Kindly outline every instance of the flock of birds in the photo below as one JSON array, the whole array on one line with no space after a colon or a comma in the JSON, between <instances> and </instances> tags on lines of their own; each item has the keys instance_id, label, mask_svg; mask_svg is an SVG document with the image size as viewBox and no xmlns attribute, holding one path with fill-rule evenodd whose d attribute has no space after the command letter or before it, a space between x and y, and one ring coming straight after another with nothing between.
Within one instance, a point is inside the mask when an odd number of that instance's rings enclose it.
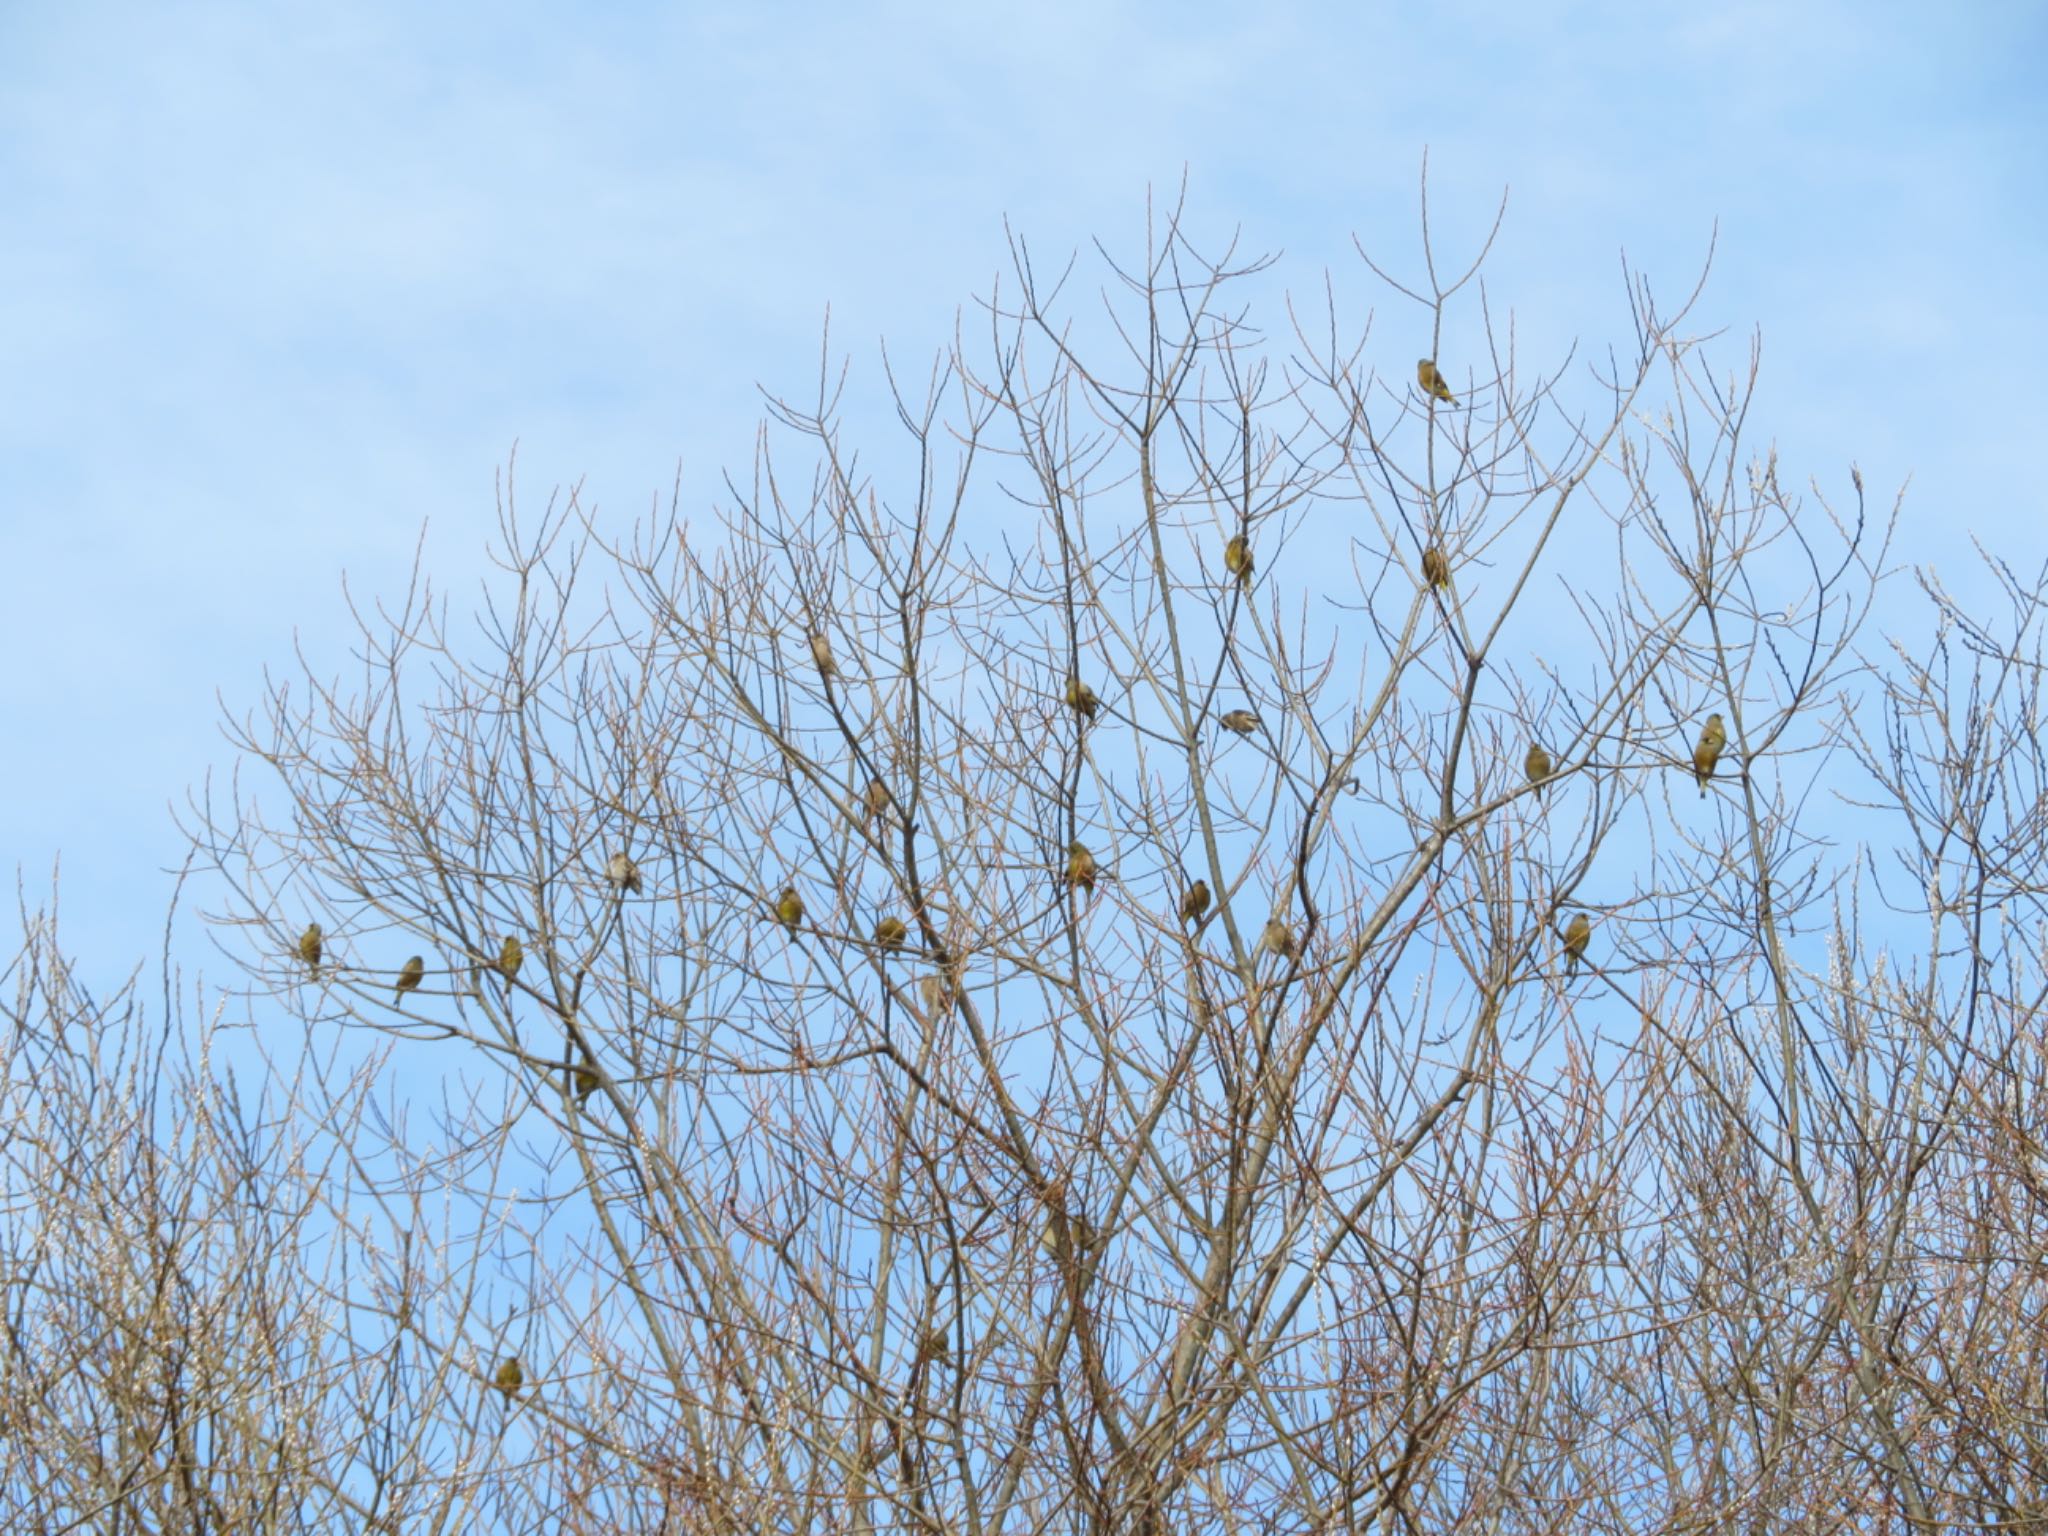
<instances>
[{"instance_id":1,"label":"flock of birds","mask_svg":"<svg viewBox=\"0 0 2048 1536\"><path fill-rule=\"evenodd\" d=\"M1693 749L1692 764L1703 797L1723 752L1727 738L1721 713L1710 713ZM1078 838L1069 844L1063 875L1070 889L1092 893L1101 870L1091 850ZM1256 563L1247 530L1231 535L1223 549L1224 572L1242 587L1250 586ZM1571 918L1562 935L1568 975L1575 975L1591 939L1590 915L1581 910ZM639 894L643 879L634 861L622 851L607 859L606 880L619 894ZM1264 924L1259 947L1289 960L1299 952L1295 934L1278 914ZM1452 572L1445 549L1433 542L1422 552L1421 569L1425 584L1434 589L1449 588ZM1213 899L1206 881L1197 878L1186 890L1178 907L1182 924L1201 923ZM1525 775L1540 799L1555 765L1541 742L1531 742L1524 763ZM1078 676L1068 678L1064 703L1090 722L1101 707L1095 689ZM1458 402L1431 358L1417 360L1417 382L1427 397L1454 405ZM314 921L303 931L295 950L317 981L324 952L322 927ZM785 885L773 905L775 920L792 932L802 924L805 908L793 885ZM426 974L424 955L410 956L397 973L393 1004L421 986ZM909 935L902 919L890 914L879 919L873 942L884 951L901 950ZM1255 712L1239 706L1221 713L1217 722L1221 730L1248 737L1261 723ZM809 636L809 649L822 677L829 680L839 673L829 640L822 632ZM525 960L520 939L506 936L494 968L510 982ZM876 778L865 791L864 804L871 819L879 820L887 811L891 797L886 783ZM579 1100L597 1087L597 1075L586 1066L576 1071Z\"/></svg>"},{"instance_id":2,"label":"flock of birds","mask_svg":"<svg viewBox=\"0 0 2048 1536\"><path fill-rule=\"evenodd\" d=\"M1721 713L1710 713L1693 749L1692 764L1703 797L1723 752L1727 738ZM1069 889L1092 893L1102 869L1091 850L1078 838L1069 844L1063 874ZM1225 573L1244 588L1252 581L1256 562L1247 531L1240 530L1230 537L1222 550ZM1561 937L1569 975L1574 975L1588 948L1592 929L1590 915L1580 910L1568 922ZM606 881L620 895L641 893L643 877L629 854L616 851L607 860ZM1299 952L1296 937L1282 916L1275 915L1262 928L1260 949L1289 960ZM1540 798L1555 769L1552 758L1540 742L1531 742L1523 764L1527 780ZM1207 882L1197 878L1184 893L1178 909L1182 924L1201 924L1213 899ZM1065 685L1065 704L1090 722L1101 707L1095 689L1078 676L1071 676ZM1434 542L1422 552L1421 571L1427 586L1446 589L1452 580L1448 555ZM773 905L775 920L793 932L804 922L805 906L793 885L785 885ZM323 928L314 921L301 934L295 950L317 981L324 952ZM1427 396L1455 405L1456 400L1431 358L1417 360L1417 383ZM426 974L425 957L409 956L396 975L394 1005L421 986ZM876 925L873 942L884 951L899 951L909 937L903 920L887 914ZM1255 712L1239 706L1221 713L1217 722L1221 730L1248 737L1261 723ZM518 937L505 937L494 968L510 982L523 965L524 948ZM828 637L818 632L809 637L810 652L822 676L829 680L839 673ZM887 785L878 778L869 784L862 801L871 819L881 819L891 799ZM599 1085L594 1070L577 1067L575 1086L580 1101Z\"/></svg>"},{"instance_id":3,"label":"flock of birds","mask_svg":"<svg viewBox=\"0 0 2048 1536\"><path fill-rule=\"evenodd\" d=\"M1692 753L1692 766L1703 798L1723 752L1727 738L1721 714L1709 714ZM1091 850L1078 838L1069 844L1062 874L1069 891L1092 893L1103 870ZM1247 531L1241 530L1227 539L1222 556L1225 573L1244 589L1252 580L1256 562ZM1287 961L1299 956L1299 941L1282 915L1275 914L1263 925L1258 948ZM608 856L605 881L619 897L643 892L643 879L635 861L622 850ZM1585 911L1577 911L1562 932L1568 975L1575 975L1591 941L1592 921ZM1212 889L1198 877L1184 891L1177 910L1182 925L1200 926L1212 906ZM1526 779L1540 800L1556 767L1542 743L1532 741L1523 763ZM323 928L311 921L296 942L296 955L317 982L325 952ZM1451 569L1445 549L1433 542L1421 554L1421 573L1429 588L1442 590L1451 584ZM772 905L776 922L793 933L802 925L806 908L794 885L785 885ZM1066 681L1065 705L1092 723L1101 701L1089 684L1076 675ZM517 1356L506 1356L490 1380L509 1405L525 1385L524 1373ZM397 973L393 1004L420 988L427 974L424 955L409 956ZM874 944L884 951L899 951L908 940L908 926L894 914L881 917L874 931ZM1430 358L1417 361L1417 382L1427 396L1455 405L1456 399ZM518 976L526 954L519 937L506 936L493 967L509 984ZM1217 717L1219 729L1243 737L1259 729L1259 717L1249 709L1237 706ZM869 819L880 821L892 801L886 782L876 778L862 796ZM812 633L808 646L822 677L830 680L838 671L827 636ZM580 1105L601 1085L596 1069L586 1061L572 1069L573 1088ZM946 984L928 977L925 1000L936 1007L949 996Z\"/></svg>"}]
</instances>

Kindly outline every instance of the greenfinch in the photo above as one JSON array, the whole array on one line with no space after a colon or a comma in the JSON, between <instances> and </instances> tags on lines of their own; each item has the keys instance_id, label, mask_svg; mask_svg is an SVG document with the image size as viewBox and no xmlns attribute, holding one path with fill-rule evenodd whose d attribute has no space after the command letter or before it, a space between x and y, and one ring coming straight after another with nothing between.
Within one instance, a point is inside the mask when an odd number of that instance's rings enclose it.
<instances>
[{"instance_id":1,"label":"greenfinch","mask_svg":"<svg viewBox=\"0 0 2048 1536\"><path fill-rule=\"evenodd\" d=\"M887 813L890 802L890 793L887 785L881 778L875 778L869 783L864 794L864 803L867 814L872 823L880 826Z\"/></svg>"},{"instance_id":2,"label":"greenfinch","mask_svg":"<svg viewBox=\"0 0 2048 1536\"><path fill-rule=\"evenodd\" d=\"M493 1378L493 1385L509 1400L519 1392L525 1381L524 1373L516 1356L508 1356L498 1366Z\"/></svg>"},{"instance_id":3,"label":"greenfinch","mask_svg":"<svg viewBox=\"0 0 2048 1536\"><path fill-rule=\"evenodd\" d=\"M1218 719L1219 726L1225 730L1241 736L1248 736L1258 727L1258 717L1251 711L1241 707L1224 712Z\"/></svg>"},{"instance_id":4,"label":"greenfinch","mask_svg":"<svg viewBox=\"0 0 2048 1536\"><path fill-rule=\"evenodd\" d=\"M1553 763L1550 756L1540 743L1532 742L1525 757L1525 772L1528 782L1536 788L1539 800L1543 797L1545 781L1553 774Z\"/></svg>"},{"instance_id":5,"label":"greenfinch","mask_svg":"<svg viewBox=\"0 0 2048 1536\"><path fill-rule=\"evenodd\" d=\"M1179 916L1183 923L1198 922L1206 912L1211 902L1211 892L1204 879L1197 878L1184 894L1179 907Z\"/></svg>"},{"instance_id":6,"label":"greenfinch","mask_svg":"<svg viewBox=\"0 0 2048 1536\"><path fill-rule=\"evenodd\" d=\"M1283 919L1276 915L1268 920L1262 931L1260 943L1263 949L1284 959L1291 959L1297 954L1297 942L1291 929Z\"/></svg>"},{"instance_id":7,"label":"greenfinch","mask_svg":"<svg viewBox=\"0 0 2048 1536\"><path fill-rule=\"evenodd\" d=\"M641 876L634 861L622 851L612 855L607 862L606 871L607 881L615 890L637 894L642 890Z\"/></svg>"},{"instance_id":8,"label":"greenfinch","mask_svg":"<svg viewBox=\"0 0 2048 1536\"><path fill-rule=\"evenodd\" d=\"M316 921L308 925L297 941L296 955L309 966L312 977L317 980L324 949L322 928Z\"/></svg>"},{"instance_id":9,"label":"greenfinch","mask_svg":"<svg viewBox=\"0 0 2048 1536\"><path fill-rule=\"evenodd\" d=\"M1439 372L1433 359L1418 359L1416 367L1417 382L1425 393L1444 402L1455 405L1456 399Z\"/></svg>"},{"instance_id":10,"label":"greenfinch","mask_svg":"<svg viewBox=\"0 0 2048 1536\"><path fill-rule=\"evenodd\" d=\"M584 1062L575 1067L572 1075L574 1091L579 1106L585 1104L600 1085L600 1076L591 1064Z\"/></svg>"},{"instance_id":11,"label":"greenfinch","mask_svg":"<svg viewBox=\"0 0 2048 1536\"><path fill-rule=\"evenodd\" d=\"M1067 1212L1068 1234L1075 1247L1077 1258L1085 1259L1095 1243L1096 1233L1083 1214L1076 1210ZM1060 1252L1058 1216L1049 1213L1041 1232L1040 1247L1048 1255L1057 1258Z\"/></svg>"},{"instance_id":12,"label":"greenfinch","mask_svg":"<svg viewBox=\"0 0 2048 1536\"><path fill-rule=\"evenodd\" d=\"M1424 550L1422 557L1422 572L1427 586L1438 589L1446 588L1450 585L1451 574L1447 557L1441 547L1432 545Z\"/></svg>"},{"instance_id":13,"label":"greenfinch","mask_svg":"<svg viewBox=\"0 0 2048 1536\"><path fill-rule=\"evenodd\" d=\"M405 993L415 990L421 985L425 973L424 958L419 955L414 955L405 962L397 977L394 1003L401 999Z\"/></svg>"},{"instance_id":14,"label":"greenfinch","mask_svg":"<svg viewBox=\"0 0 2048 1536\"><path fill-rule=\"evenodd\" d=\"M1254 565L1252 552L1246 535L1241 532L1232 536L1226 544L1223 557L1226 571L1235 578L1241 587L1248 586L1252 577Z\"/></svg>"},{"instance_id":15,"label":"greenfinch","mask_svg":"<svg viewBox=\"0 0 2048 1536\"><path fill-rule=\"evenodd\" d=\"M1580 962L1585 956L1590 939L1591 925L1588 915L1582 911L1575 914L1566 927L1563 940L1567 963L1567 976L1575 975Z\"/></svg>"},{"instance_id":16,"label":"greenfinch","mask_svg":"<svg viewBox=\"0 0 2048 1536\"><path fill-rule=\"evenodd\" d=\"M906 940L908 931L904 922L893 915L883 917L877 924L874 935L875 942L881 947L892 950L900 949Z\"/></svg>"},{"instance_id":17,"label":"greenfinch","mask_svg":"<svg viewBox=\"0 0 2048 1536\"><path fill-rule=\"evenodd\" d=\"M1066 704L1092 721L1099 706L1099 700L1091 687L1077 677L1071 677L1067 685L1065 695Z\"/></svg>"},{"instance_id":18,"label":"greenfinch","mask_svg":"<svg viewBox=\"0 0 2048 1536\"><path fill-rule=\"evenodd\" d=\"M804 916L803 902L793 886L786 885L782 890L775 904L775 914L777 919L785 928L794 931L802 921Z\"/></svg>"},{"instance_id":19,"label":"greenfinch","mask_svg":"<svg viewBox=\"0 0 2048 1536\"><path fill-rule=\"evenodd\" d=\"M517 936L507 936L503 941L496 965L497 970L503 975L508 982L515 979L523 963L524 953L523 946Z\"/></svg>"},{"instance_id":20,"label":"greenfinch","mask_svg":"<svg viewBox=\"0 0 2048 1536\"><path fill-rule=\"evenodd\" d=\"M809 638L809 646L815 662L822 677L830 678L836 675L837 669L828 637L822 633L814 633Z\"/></svg>"},{"instance_id":21,"label":"greenfinch","mask_svg":"<svg viewBox=\"0 0 2048 1536\"><path fill-rule=\"evenodd\" d=\"M1092 892L1098 873L1097 861L1085 844L1077 839L1070 844L1066 868L1067 879L1071 886Z\"/></svg>"},{"instance_id":22,"label":"greenfinch","mask_svg":"<svg viewBox=\"0 0 2048 1536\"><path fill-rule=\"evenodd\" d=\"M1693 765L1702 798L1706 793L1706 787L1714 773L1726 743L1726 734L1722 714L1710 713L1693 752Z\"/></svg>"}]
</instances>

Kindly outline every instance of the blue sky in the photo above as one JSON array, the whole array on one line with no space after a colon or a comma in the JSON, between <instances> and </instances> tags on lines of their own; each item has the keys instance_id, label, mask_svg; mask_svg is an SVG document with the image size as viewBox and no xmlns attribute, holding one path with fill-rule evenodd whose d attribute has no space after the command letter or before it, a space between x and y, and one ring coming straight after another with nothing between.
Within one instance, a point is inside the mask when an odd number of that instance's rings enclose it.
<instances>
[{"instance_id":1,"label":"blue sky","mask_svg":"<svg viewBox=\"0 0 2048 1536\"><path fill-rule=\"evenodd\" d=\"M68 938L96 970L152 951L181 844L167 807L231 760L219 719L256 703L266 663L289 672L296 642L327 672L345 667L351 628L341 582L365 602L403 587L424 520L429 567L464 598L493 522L493 479L516 440L525 499L575 480L624 523L682 479L685 508L707 509L750 456L760 385L799 392L815 378L823 313L872 385L875 339L922 359L1005 263L1004 217L1048 254L1142 239L1146 194L1188 182L1194 226L1281 253L1276 282L1312 294L1328 270L1363 294L1350 238L1414 261L1417 169L1427 146L1439 236L1482 228L1505 186L1510 214L1488 278L1534 356L1625 337L1619 252L1674 295L1689 283L1718 220L1720 251L1701 315L1765 339L1758 421L1796 481L1858 462L1880 496L1913 476L1899 553L1971 589L1966 531L2031 569L2048 556L2031 449L2048 407L2042 373L2047 11L2028 6L1432 4L954 7L11 5L0 15L0 708L14 746L0 761L0 851L37 902L61 850ZM1386 311L1386 346L1407 359L1406 317ZM1894 618L1917 629L1921 614L1901 583Z\"/></svg>"}]
</instances>

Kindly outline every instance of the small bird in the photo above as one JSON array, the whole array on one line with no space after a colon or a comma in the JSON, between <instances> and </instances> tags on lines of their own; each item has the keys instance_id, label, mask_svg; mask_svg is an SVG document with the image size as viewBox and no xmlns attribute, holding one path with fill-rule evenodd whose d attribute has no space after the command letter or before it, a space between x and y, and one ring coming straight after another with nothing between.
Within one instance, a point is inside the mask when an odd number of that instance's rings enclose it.
<instances>
[{"instance_id":1,"label":"small bird","mask_svg":"<svg viewBox=\"0 0 2048 1536\"><path fill-rule=\"evenodd\" d=\"M1077 839L1070 844L1066 869L1067 878L1071 886L1092 892L1098 872L1097 861L1084 843Z\"/></svg>"},{"instance_id":2,"label":"small bird","mask_svg":"<svg viewBox=\"0 0 2048 1536\"><path fill-rule=\"evenodd\" d=\"M880 778L874 778L868 785L864 794L864 802L867 813L872 822L880 824L886 815L890 802L890 792L886 783Z\"/></svg>"},{"instance_id":3,"label":"small bird","mask_svg":"<svg viewBox=\"0 0 2048 1536\"><path fill-rule=\"evenodd\" d=\"M828 637L821 632L812 634L809 638L809 645L815 662L822 677L830 678L836 675L837 669Z\"/></svg>"},{"instance_id":4,"label":"small bird","mask_svg":"<svg viewBox=\"0 0 2048 1536\"><path fill-rule=\"evenodd\" d=\"M317 980L323 953L323 930L316 921L308 925L297 941L296 955L309 966L313 979Z\"/></svg>"},{"instance_id":5,"label":"small bird","mask_svg":"<svg viewBox=\"0 0 2048 1536\"><path fill-rule=\"evenodd\" d=\"M424 958L419 955L414 955L405 962L397 978L394 1003L401 999L404 994L420 987L425 973Z\"/></svg>"},{"instance_id":6,"label":"small bird","mask_svg":"<svg viewBox=\"0 0 2048 1536\"><path fill-rule=\"evenodd\" d=\"M1232 536L1225 546L1223 559L1226 571L1236 578L1241 587L1248 586L1253 575L1254 563L1252 552L1246 535L1241 532Z\"/></svg>"},{"instance_id":7,"label":"small bird","mask_svg":"<svg viewBox=\"0 0 2048 1536\"><path fill-rule=\"evenodd\" d=\"M1099 708L1099 700L1091 687L1077 677L1071 677L1066 687L1065 702L1091 721Z\"/></svg>"},{"instance_id":8,"label":"small bird","mask_svg":"<svg viewBox=\"0 0 2048 1536\"><path fill-rule=\"evenodd\" d=\"M641 876L634 861L622 851L612 855L606 865L606 879L615 890L637 894L642 890Z\"/></svg>"},{"instance_id":9,"label":"small bird","mask_svg":"<svg viewBox=\"0 0 2048 1536\"><path fill-rule=\"evenodd\" d=\"M1586 952L1590 940L1591 924L1587 914L1582 911L1575 914L1567 926L1564 935L1564 947L1567 959L1567 976L1575 975L1579 964Z\"/></svg>"},{"instance_id":10,"label":"small bird","mask_svg":"<svg viewBox=\"0 0 2048 1536\"><path fill-rule=\"evenodd\" d=\"M949 1357L949 1345L946 1335L942 1329L934 1327L928 1329L923 1333L918 1350L918 1360L942 1362Z\"/></svg>"},{"instance_id":11,"label":"small bird","mask_svg":"<svg viewBox=\"0 0 2048 1536\"><path fill-rule=\"evenodd\" d=\"M1236 708L1226 712L1219 717L1218 724L1223 729L1242 736L1249 736L1259 725L1258 717L1251 711L1243 708Z\"/></svg>"},{"instance_id":12,"label":"small bird","mask_svg":"<svg viewBox=\"0 0 2048 1536\"><path fill-rule=\"evenodd\" d=\"M1709 714L1693 753L1693 764L1701 795L1704 799L1708 782L1712 778L1726 742L1726 734L1722 715L1718 712Z\"/></svg>"},{"instance_id":13,"label":"small bird","mask_svg":"<svg viewBox=\"0 0 2048 1536\"><path fill-rule=\"evenodd\" d=\"M1416 370L1418 383L1425 393L1447 403L1456 405L1456 399L1441 376L1433 359L1418 359Z\"/></svg>"},{"instance_id":14,"label":"small bird","mask_svg":"<svg viewBox=\"0 0 2048 1536\"><path fill-rule=\"evenodd\" d=\"M908 931L904 922L893 915L883 917L877 924L874 935L875 942L882 947L892 950L900 949L906 940Z\"/></svg>"},{"instance_id":15,"label":"small bird","mask_svg":"<svg viewBox=\"0 0 2048 1536\"><path fill-rule=\"evenodd\" d=\"M496 967L508 982L515 978L522 965L524 956L523 946L517 936L508 936L503 940Z\"/></svg>"},{"instance_id":16,"label":"small bird","mask_svg":"<svg viewBox=\"0 0 2048 1536\"><path fill-rule=\"evenodd\" d=\"M1432 545L1424 550L1422 557L1422 571L1426 584L1433 588L1446 588L1450 585L1451 574L1447 556L1440 546Z\"/></svg>"},{"instance_id":17,"label":"small bird","mask_svg":"<svg viewBox=\"0 0 2048 1536\"><path fill-rule=\"evenodd\" d=\"M520 1391L525 1379L523 1371L516 1356L508 1356L499 1365L493 1377L493 1384L505 1397L508 1401Z\"/></svg>"},{"instance_id":18,"label":"small bird","mask_svg":"<svg viewBox=\"0 0 2048 1536\"><path fill-rule=\"evenodd\" d=\"M955 1000L953 990L942 976L933 973L920 979L919 988L921 997L930 1016L935 1019L950 1008Z\"/></svg>"},{"instance_id":19,"label":"small bird","mask_svg":"<svg viewBox=\"0 0 2048 1536\"><path fill-rule=\"evenodd\" d=\"M782 890L775 904L775 914L777 919L785 928L794 931L804 918L804 907L801 899L793 886L786 885Z\"/></svg>"},{"instance_id":20,"label":"small bird","mask_svg":"<svg viewBox=\"0 0 2048 1536\"><path fill-rule=\"evenodd\" d=\"M584 1104L600 1085L600 1077L596 1070L587 1061L575 1067L572 1075L575 1094L579 1106Z\"/></svg>"},{"instance_id":21,"label":"small bird","mask_svg":"<svg viewBox=\"0 0 2048 1536\"><path fill-rule=\"evenodd\" d=\"M1543 797L1545 781L1553 774L1553 760L1540 743L1532 741L1525 758L1524 767L1528 782L1536 787L1539 800Z\"/></svg>"},{"instance_id":22,"label":"small bird","mask_svg":"<svg viewBox=\"0 0 2048 1536\"><path fill-rule=\"evenodd\" d=\"M1211 900L1211 892L1204 879L1197 878L1184 894L1179 907L1179 915L1182 922L1198 922L1209 907Z\"/></svg>"},{"instance_id":23,"label":"small bird","mask_svg":"<svg viewBox=\"0 0 2048 1536\"><path fill-rule=\"evenodd\" d=\"M1094 1247L1097 1235L1085 1216L1077 1210L1069 1210L1067 1214L1068 1234L1074 1245L1077 1258L1085 1260L1090 1250ZM1058 1221L1054 1215L1049 1213L1041 1233L1040 1248L1055 1259L1059 1256Z\"/></svg>"},{"instance_id":24,"label":"small bird","mask_svg":"<svg viewBox=\"0 0 2048 1536\"><path fill-rule=\"evenodd\" d=\"M1262 931L1260 943L1262 948L1284 959L1291 959L1297 954L1297 943L1291 928L1277 915L1268 920Z\"/></svg>"}]
</instances>

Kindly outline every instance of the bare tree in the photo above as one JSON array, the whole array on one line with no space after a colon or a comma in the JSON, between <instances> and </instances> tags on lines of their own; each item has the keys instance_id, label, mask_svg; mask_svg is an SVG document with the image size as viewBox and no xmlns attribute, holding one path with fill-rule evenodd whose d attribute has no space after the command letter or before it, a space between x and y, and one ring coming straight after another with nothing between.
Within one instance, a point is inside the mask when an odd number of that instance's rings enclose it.
<instances>
[{"instance_id":1,"label":"bare tree","mask_svg":"<svg viewBox=\"0 0 2048 1536\"><path fill-rule=\"evenodd\" d=\"M155 1380L126 1421L88 1431L155 1487L262 1465L272 1502L410 1529L1389 1532L2048 1529L2042 1393L2042 760L2036 741L2043 583L2003 574L2012 612L1987 620L1932 587L1934 650L1860 651L1895 509L1786 485L1748 424L1760 350L1739 356L1625 266L1626 342L1531 369L1479 280L1485 246L1453 271L1430 244L1415 265L1360 252L1391 298L1386 341L1294 307L1284 343L1253 324L1266 261L1199 249L1176 207L1083 303L1017 239L1010 272L919 384L887 373L901 440L855 448L828 349L815 396L773 399L758 453L706 533L672 506L626 532L571 493L530 517L504 481L498 563L472 630L427 585L363 618L359 675L305 665L237 729L264 783L200 799L191 826L264 1027L292 1015L339 1076L269 1105L276 1189L256 1208L220 1179L205 1231L124 1270L119 1328L72 1315L49 1336L96 1343L100 1383ZM172 1258L214 1286L256 1267L232 1315L175 1321L239 1368L238 1450L183 1440L144 1298ZM85 1401L24 1398L15 1487L54 1477L52 1425L101 1425ZM141 1497L105 1470L61 1507ZM189 1207L187 1189L151 1186L134 1211ZM405 1093L367 1097L385 1054ZM180 1102L222 1103L196 1068Z\"/></svg>"}]
</instances>

